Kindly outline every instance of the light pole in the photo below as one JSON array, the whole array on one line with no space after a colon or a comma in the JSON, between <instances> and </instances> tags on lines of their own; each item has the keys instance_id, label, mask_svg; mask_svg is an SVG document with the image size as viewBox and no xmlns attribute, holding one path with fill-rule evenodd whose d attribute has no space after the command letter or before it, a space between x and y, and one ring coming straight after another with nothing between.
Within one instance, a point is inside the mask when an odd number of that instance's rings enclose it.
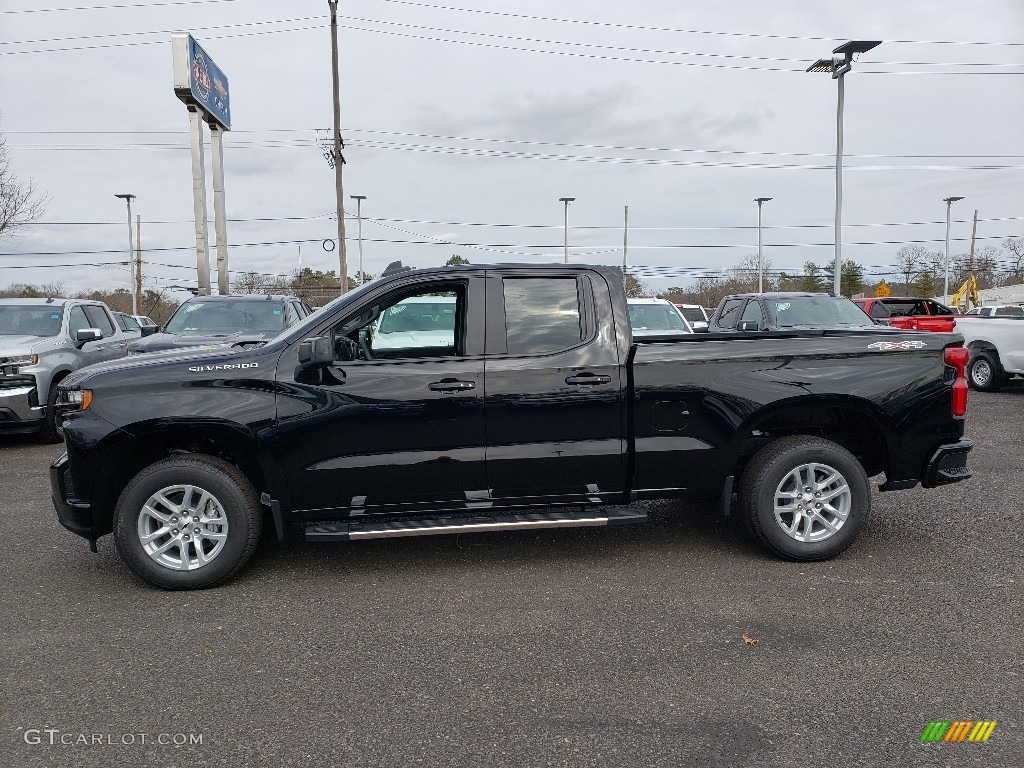
<instances>
[{"instance_id":1,"label":"light pole","mask_svg":"<svg viewBox=\"0 0 1024 768\"><path fill-rule=\"evenodd\" d=\"M562 197L558 199L564 203L564 262L568 265L568 246L567 225L568 205L576 199L572 197Z\"/></svg>"},{"instance_id":2,"label":"light pole","mask_svg":"<svg viewBox=\"0 0 1024 768\"><path fill-rule=\"evenodd\" d=\"M832 58L820 59L809 67L806 72L831 72L832 78L838 80L837 121L837 141L835 170L836 174L835 195L835 244L834 291L836 295L841 295L841 271L842 265L841 248L842 172L843 138L844 76L852 69L853 55L871 50L880 45L881 41L854 40L843 44L834 49Z\"/></svg>"},{"instance_id":3,"label":"light pole","mask_svg":"<svg viewBox=\"0 0 1024 768\"><path fill-rule=\"evenodd\" d=\"M366 199L366 196L358 195L350 195L351 199L357 200L357 217L358 255L359 259L358 272L359 284L362 285L365 281L363 270L363 250L361 224L361 202Z\"/></svg>"},{"instance_id":4,"label":"light pole","mask_svg":"<svg viewBox=\"0 0 1024 768\"><path fill-rule=\"evenodd\" d=\"M964 199L964 196L951 196L943 200L947 205L945 240L945 264L944 295L943 303L948 306L949 300L949 253L950 231L950 212L952 203Z\"/></svg>"},{"instance_id":5,"label":"light pole","mask_svg":"<svg viewBox=\"0 0 1024 768\"><path fill-rule=\"evenodd\" d=\"M760 197L754 199L758 206L758 293L763 293L763 268L762 245L762 207L763 203L774 199L770 197Z\"/></svg>"},{"instance_id":6,"label":"light pole","mask_svg":"<svg viewBox=\"0 0 1024 768\"><path fill-rule=\"evenodd\" d=\"M131 219L131 202L136 196L132 194L125 193L123 194L115 194L115 197L125 199L127 206L127 211L129 242L129 259L130 275L133 281L132 300L132 315L138 315L137 298L137 294L134 288L135 260L134 246Z\"/></svg>"}]
</instances>

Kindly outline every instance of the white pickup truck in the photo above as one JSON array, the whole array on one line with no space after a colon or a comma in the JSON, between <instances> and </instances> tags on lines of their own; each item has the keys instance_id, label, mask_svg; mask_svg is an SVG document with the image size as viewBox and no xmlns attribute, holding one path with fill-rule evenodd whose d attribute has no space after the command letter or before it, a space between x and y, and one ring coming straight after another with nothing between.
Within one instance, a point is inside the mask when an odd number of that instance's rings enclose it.
<instances>
[{"instance_id":1,"label":"white pickup truck","mask_svg":"<svg viewBox=\"0 0 1024 768\"><path fill-rule=\"evenodd\" d=\"M970 354L967 377L971 387L980 391L998 391L1013 375L1024 376L1024 318L962 315L957 317L956 332L963 336Z\"/></svg>"}]
</instances>

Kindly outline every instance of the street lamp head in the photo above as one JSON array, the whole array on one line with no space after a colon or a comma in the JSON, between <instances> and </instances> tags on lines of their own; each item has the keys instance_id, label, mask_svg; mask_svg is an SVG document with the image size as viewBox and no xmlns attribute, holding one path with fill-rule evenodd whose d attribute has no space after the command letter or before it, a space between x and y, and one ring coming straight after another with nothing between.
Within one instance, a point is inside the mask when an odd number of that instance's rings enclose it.
<instances>
[{"instance_id":1,"label":"street lamp head","mask_svg":"<svg viewBox=\"0 0 1024 768\"><path fill-rule=\"evenodd\" d=\"M758 203L759 207L763 202L766 202L771 200L774 198L768 197L758 197L760 198L755 198L754 201Z\"/></svg>"},{"instance_id":2,"label":"street lamp head","mask_svg":"<svg viewBox=\"0 0 1024 768\"><path fill-rule=\"evenodd\" d=\"M806 72L825 73L831 73L833 70L833 61L832 57L827 59L820 59L813 63L811 66L807 68Z\"/></svg>"},{"instance_id":3,"label":"street lamp head","mask_svg":"<svg viewBox=\"0 0 1024 768\"><path fill-rule=\"evenodd\" d=\"M118 198L124 199L128 201L132 200L137 197L133 194L123 193L125 194L115 194L114 196Z\"/></svg>"},{"instance_id":4,"label":"street lamp head","mask_svg":"<svg viewBox=\"0 0 1024 768\"><path fill-rule=\"evenodd\" d=\"M833 50L833 54L842 54L849 59L852 55L869 51L881 44L882 41L853 40L839 46Z\"/></svg>"},{"instance_id":5,"label":"street lamp head","mask_svg":"<svg viewBox=\"0 0 1024 768\"><path fill-rule=\"evenodd\" d=\"M963 196L951 196L942 200L948 204L965 199Z\"/></svg>"},{"instance_id":6,"label":"street lamp head","mask_svg":"<svg viewBox=\"0 0 1024 768\"><path fill-rule=\"evenodd\" d=\"M367 199L366 196L362 195L350 195L350 198L359 201Z\"/></svg>"},{"instance_id":7,"label":"street lamp head","mask_svg":"<svg viewBox=\"0 0 1024 768\"><path fill-rule=\"evenodd\" d=\"M562 197L558 199L560 201L567 204L571 202L575 201L576 198L572 197Z\"/></svg>"}]
</instances>

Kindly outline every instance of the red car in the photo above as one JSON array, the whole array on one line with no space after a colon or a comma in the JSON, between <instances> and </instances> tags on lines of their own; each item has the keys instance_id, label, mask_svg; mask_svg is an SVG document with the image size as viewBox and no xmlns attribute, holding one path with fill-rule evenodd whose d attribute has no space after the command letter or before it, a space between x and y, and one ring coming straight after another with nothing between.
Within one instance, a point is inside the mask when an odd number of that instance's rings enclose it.
<instances>
[{"instance_id":1,"label":"red car","mask_svg":"<svg viewBox=\"0 0 1024 768\"><path fill-rule=\"evenodd\" d=\"M907 297L872 298L852 299L862 310L878 322L902 329L949 333L954 331L956 322L953 310L931 299Z\"/></svg>"}]
</instances>

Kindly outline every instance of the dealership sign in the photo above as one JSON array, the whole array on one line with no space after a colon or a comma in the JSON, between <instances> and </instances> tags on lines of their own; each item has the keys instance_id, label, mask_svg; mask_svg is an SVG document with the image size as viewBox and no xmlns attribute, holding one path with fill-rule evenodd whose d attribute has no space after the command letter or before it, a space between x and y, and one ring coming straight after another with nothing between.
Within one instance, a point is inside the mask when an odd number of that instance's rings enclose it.
<instances>
[{"instance_id":1,"label":"dealership sign","mask_svg":"<svg viewBox=\"0 0 1024 768\"><path fill-rule=\"evenodd\" d=\"M172 46L174 77L174 89L179 98L188 103L199 107L205 112L207 119L218 124L226 130L230 130L230 107L228 81L226 76L191 35L177 34L172 36Z\"/></svg>"}]
</instances>

